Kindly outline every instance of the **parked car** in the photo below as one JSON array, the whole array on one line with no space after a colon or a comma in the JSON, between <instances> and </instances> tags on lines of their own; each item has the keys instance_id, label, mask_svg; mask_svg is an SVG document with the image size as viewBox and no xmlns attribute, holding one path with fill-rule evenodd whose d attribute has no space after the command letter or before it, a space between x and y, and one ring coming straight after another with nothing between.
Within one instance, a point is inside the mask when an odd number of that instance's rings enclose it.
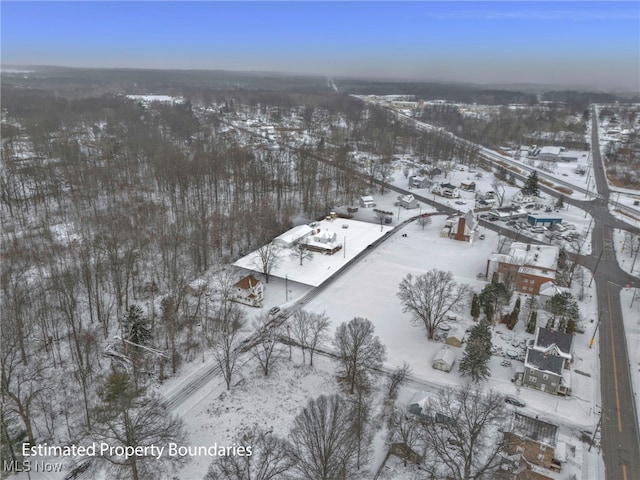
<instances>
[{"instance_id":1,"label":"parked car","mask_svg":"<svg viewBox=\"0 0 640 480\"><path fill-rule=\"evenodd\" d=\"M485 238L485 234L480 234L478 238L481 240L484 240Z\"/></svg>"},{"instance_id":2,"label":"parked car","mask_svg":"<svg viewBox=\"0 0 640 480\"><path fill-rule=\"evenodd\" d=\"M269 311L269 315L274 316L275 316L281 311L280 307L275 306L277 307L272 307Z\"/></svg>"},{"instance_id":3,"label":"parked car","mask_svg":"<svg viewBox=\"0 0 640 480\"><path fill-rule=\"evenodd\" d=\"M525 403L516 397L511 395L507 395L505 398L505 402L515 406L518 407L525 407L526 405Z\"/></svg>"}]
</instances>

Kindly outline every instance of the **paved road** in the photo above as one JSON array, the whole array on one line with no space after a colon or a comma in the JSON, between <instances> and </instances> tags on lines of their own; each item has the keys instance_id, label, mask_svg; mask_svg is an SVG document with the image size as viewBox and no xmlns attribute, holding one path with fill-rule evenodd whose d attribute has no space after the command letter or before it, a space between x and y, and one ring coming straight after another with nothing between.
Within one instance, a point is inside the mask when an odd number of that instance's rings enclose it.
<instances>
[{"instance_id":1,"label":"paved road","mask_svg":"<svg viewBox=\"0 0 640 480\"><path fill-rule=\"evenodd\" d=\"M620 269L615 258L613 228L619 228L639 234L639 230L613 217L608 210L609 190L599 150L597 121L594 114L592 133L592 152L594 176L598 193L595 199L586 202L566 197L565 201L583 208L593 216L594 222L592 233L592 254L580 257L580 262L594 273L594 279L596 283L599 309L602 313L599 331L601 366L602 434L602 445L607 479L616 480L640 479L640 441L634 395L632 388L628 355L620 302L620 288L629 285L640 287L640 280L628 274ZM493 222L481 222L485 227L513 238L522 234L501 227ZM431 204L443 213L454 213L456 209L436 203L431 199L414 194L415 198L425 203ZM556 197L560 195L557 191L541 186L541 190ZM408 193L403 189L385 183L386 188L403 193ZM313 155L317 160L329 163L334 163L317 155ZM541 243L537 240L521 236L522 240ZM363 176L361 172L350 169L353 174ZM524 175L514 175L523 181ZM314 289L313 296L319 294Z\"/></svg>"},{"instance_id":2,"label":"paved road","mask_svg":"<svg viewBox=\"0 0 640 480\"><path fill-rule=\"evenodd\" d=\"M640 230L612 216L608 209L610 191L599 149L598 125L594 105L592 119L592 163L597 192L595 198L589 201L582 201L567 197L566 202L582 208L593 216L594 222L592 233L592 254L580 257L580 262L592 270L596 284L601 323L599 329L601 372L602 450L604 455L606 478L612 480L625 480L640 479L640 439L635 396L633 389L620 300L620 290L627 285L640 287L640 279L622 271L616 260L612 229L616 228L640 234ZM513 237L514 232L486 223L486 226L505 235ZM557 191L541 186L541 190L556 197L560 196ZM525 176L515 174L516 178L523 180ZM480 151L486 153L485 148Z\"/></svg>"},{"instance_id":3,"label":"paved road","mask_svg":"<svg viewBox=\"0 0 640 480\"><path fill-rule=\"evenodd\" d=\"M613 239L613 227L620 228L617 221L610 214L607 207L607 202L610 192L605 175L604 167L599 150L597 118L594 110L592 129L592 152L594 176L599 194L604 199L593 203L594 228L592 234L592 256L585 261L591 263L597 290L597 296L601 321L599 329L601 371L601 387L602 417L601 421L602 437L601 443L604 457L606 478L614 480L630 480L640 478L640 439L635 396L632 388L630 367L620 300L620 289L628 284L640 286L639 279L628 274L620 269L615 256L615 245Z\"/></svg>"}]
</instances>

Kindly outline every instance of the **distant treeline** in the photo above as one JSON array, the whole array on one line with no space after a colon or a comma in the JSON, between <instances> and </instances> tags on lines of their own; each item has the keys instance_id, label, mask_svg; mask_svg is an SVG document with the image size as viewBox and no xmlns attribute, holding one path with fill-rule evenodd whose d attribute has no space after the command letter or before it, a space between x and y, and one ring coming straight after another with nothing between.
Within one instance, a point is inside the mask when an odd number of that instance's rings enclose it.
<instances>
[{"instance_id":1,"label":"distant treeline","mask_svg":"<svg viewBox=\"0 0 640 480\"><path fill-rule=\"evenodd\" d=\"M233 72L217 70L162 70L140 69L95 69L52 67L24 67L24 70L34 70L28 74L14 75L3 75L3 84L50 90L66 95L87 96L102 92L140 94L164 92L178 88L243 89L253 90L257 89L287 91L328 91L327 78L320 77L264 72Z\"/></svg>"}]
</instances>

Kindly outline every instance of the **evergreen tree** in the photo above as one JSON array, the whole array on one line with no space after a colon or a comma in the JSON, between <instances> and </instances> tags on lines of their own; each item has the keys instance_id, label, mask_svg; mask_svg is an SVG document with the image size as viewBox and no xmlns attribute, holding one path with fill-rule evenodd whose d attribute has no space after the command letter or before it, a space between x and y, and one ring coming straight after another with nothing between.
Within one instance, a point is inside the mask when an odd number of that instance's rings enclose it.
<instances>
[{"instance_id":1,"label":"evergreen tree","mask_svg":"<svg viewBox=\"0 0 640 480\"><path fill-rule=\"evenodd\" d=\"M546 307L551 316L549 321L555 324L557 320L557 329L568 334L569 322L572 322L571 330L575 331L575 325L579 318L579 307L577 302L570 292L563 292L555 295L547 302Z\"/></svg>"},{"instance_id":2,"label":"evergreen tree","mask_svg":"<svg viewBox=\"0 0 640 480\"><path fill-rule=\"evenodd\" d=\"M511 313L510 313L508 325L507 325L510 330L513 330L517 322L519 316L521 303L520 296L516 301L515 305Z\"/></svg>"},{"instance_id":3,"label":"evergreen tree","mask_svg":"<svg viewBox=\"0 0 640 480\"><path fill-rule=\"evenodd\" d=\"M527 178L523 188L522 187L522 192L527 195L539 196L540 191L539 188L539 181L537 172L534 169Z\"/></svg>"},{"instance_id":4,"label":"evergreen tree","mask_svg":"<svg viewBox=\"0 0 640 480\"><path fill-rule=\"evenodd\" d=\"M568 334L573 335L576 331L576 321L573 319L569 319L567 322L567 324L565 332Z\"/></svg>"},{"instance_id":5,"label":"evergreen tree","mask_svg":"<svg viewBox=\"0 0 640 480\"><path fill-rule=\"evenodd\" d=\"M564 195L560 195L555 205L555 208L558 209L563 209L565 205L564 204Z\"/></svg>"},{"instance_id":6,"label":"evergreen tree","mask_svg":"<svg viewBox=\"0 0 640 480\"><path fill-rule=\"evenodd\" d=\"M137 305L130 305L123 319L123 331L125 333L126 340L138 345L145 345L151 338L151 331L147 319L143 318L143 310Z\"/></svg>"},{"instance_id":7,"label":"evergreen tree","mask_svg":"<svg viewBox=\"0 0 640 480\"><path fill-rule=\"evenodd\" d=\"M473 382L477 383L488 378L490 371L488 366L488 362L491 356L491 334L488 323L482 320L471 329L463 358L460 363L460 371L462 376L470 376Z\"/></svg>"},{"instance_id":8,"label":"evergreen tree","mask_svg":"<svg viewBox=\"0 0 640 480\"><path fill-rule=\"evenodd\" d=\"M475 322L476 320L477 322L479 315L480 317L480 304L479 297L477 293L474 293L473 298L472 296L471 311L471 315Z\"/></svg>"},{"instance_id":9,"label":"evergreen tree","mask_svg":"<svg viewBox=\"0 0 640 480\"><path fill-rule=\"evenodd\" d=\"M481 307L483 307L489 321L493 321L494 315L497 314L499 318L501 316L503 306L509 303L512 294L504 283L495 281L490 282L492 283L487 284L479 294L479 302Z\"/></svg>"},{"instance_id":10,"label":"evergreen tree","mask_svg":"<svg viewBox=\"0 0 640 480\"><path fill-rule=\"evenodd\" d=\"M495 310L494 303L490 302L486 304L485 303L484 310L486 317L487 322L492 323L494 319Z\"/></svg>"},{"instance_id":11,"label":"evergreen tree","mask_svg":"<svg viewBox=\"0 0 640 480\"><path fill-rule=\"evenodd\" d=\"M529 321L526 329L527 333L533 334L535 332L537 325L537 311L533 310L532 312L531 310Z\"/></svg>"}]
</instances>

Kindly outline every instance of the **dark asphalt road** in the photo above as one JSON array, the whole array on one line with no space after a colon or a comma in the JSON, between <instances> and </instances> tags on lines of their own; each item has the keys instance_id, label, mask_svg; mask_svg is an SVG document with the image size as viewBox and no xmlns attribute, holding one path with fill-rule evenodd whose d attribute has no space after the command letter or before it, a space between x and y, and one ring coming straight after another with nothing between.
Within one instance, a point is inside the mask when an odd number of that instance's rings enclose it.
<instances>
[{"instance_id":1,"label":"dark asphalt road","mask_svg":"<svg viewBox=\"0 0 640 480\"><path fill-rule=\"evenodd\" d=\"M620 228L619 221L611 216L607 208L610 191L606 180L604 167L599 150L597 119L594 111L592 129L592 152L594 176L598 191L602 199L592 203L591 213L594 217L594 226L592 234L592 254L589 260L592 270L597 267L594 277L597 289L597 297L601 318L599 333L600 347L602 420L601 425L601 444L604 458L606 478L613 480L632 480L640 478L640 441L635 394L632 388L630 366L620 300L620 290L627 285L640 286L640 280L621 270L616 260L613 236L613 228Z\"/></svg>"}]
</instances>

